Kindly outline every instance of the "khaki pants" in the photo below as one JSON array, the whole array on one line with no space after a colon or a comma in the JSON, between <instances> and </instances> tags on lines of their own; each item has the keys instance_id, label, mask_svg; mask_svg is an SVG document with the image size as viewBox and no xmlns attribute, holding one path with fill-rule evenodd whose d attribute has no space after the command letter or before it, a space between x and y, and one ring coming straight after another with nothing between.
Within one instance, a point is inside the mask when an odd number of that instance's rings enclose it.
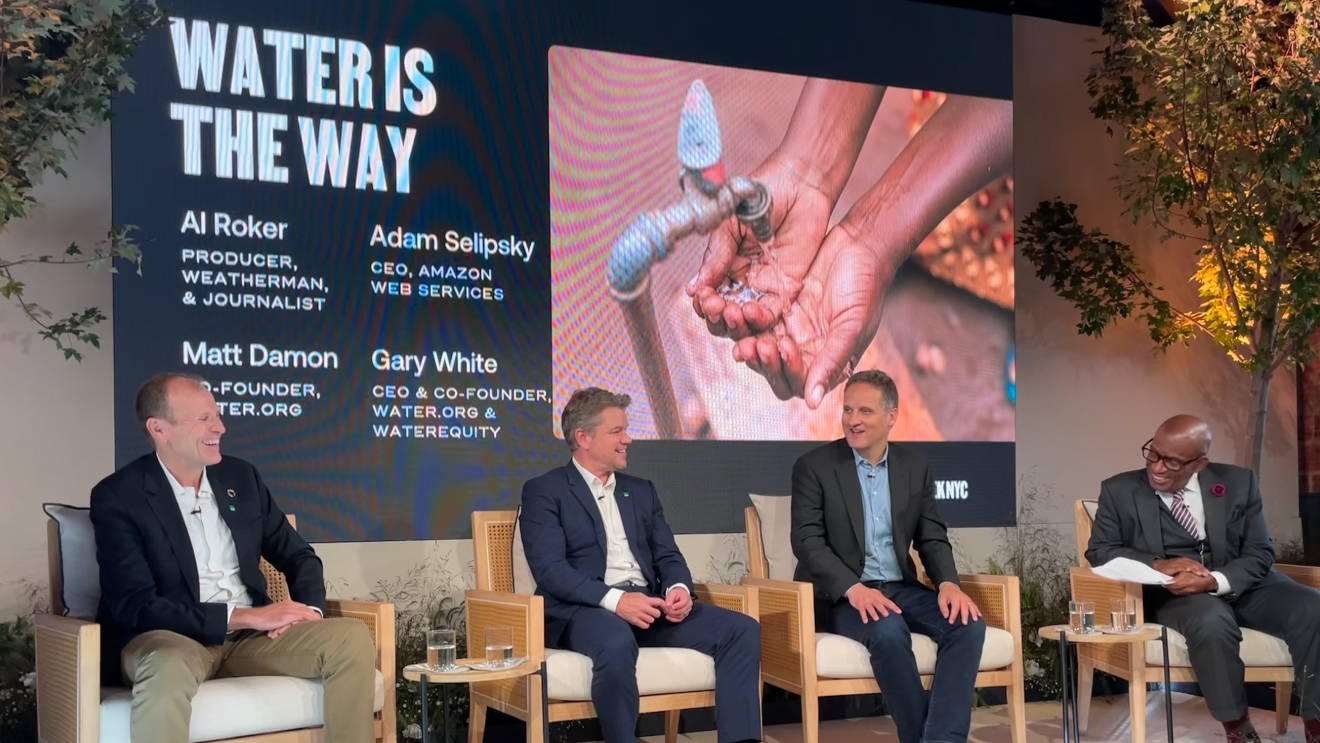
<instances>
[{"instance_id":1,"label":"khaki pants","mask_svg":"<svg viewBox=\"0 0 1320 743\"><path fill-rule=\"evenodd\" d=\"M205 646L187 637L164 630L146 632L130 642L121 655L123 675L132 686L130 729L133 743L184 743L188 742L192 700L202 682L214 678L253 676L283 676L324 679L324 724L327 743L369 743L374 740L375 650L366 623L351 618L329 618L296 624L274 640L256 631L241 631L220 646Z\"/></svg>"}]
</instances>

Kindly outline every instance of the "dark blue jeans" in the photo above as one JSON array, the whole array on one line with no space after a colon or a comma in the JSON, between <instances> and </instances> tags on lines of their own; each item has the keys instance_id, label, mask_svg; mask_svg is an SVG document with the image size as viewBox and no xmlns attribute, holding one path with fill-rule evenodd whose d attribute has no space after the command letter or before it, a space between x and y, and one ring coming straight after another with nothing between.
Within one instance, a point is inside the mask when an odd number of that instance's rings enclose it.
<instances>
[{"instance_id":1,"label":"dark blue jeans","mask_svg":"<svg viewBox=\"0 0 1320 743\"><path fill-rule=\"evenodd\" d=\"M903 611L864 624L859 612L845 599L833 606L832 615L835 632L861 643L868 649L874 674L896 726L901 743L966 743L969 734L975 677L978 671L985 635L985 624L979 619L964 626L960 619L952 625L940 612L936 592L926 587L900 582L867 584L878 589ZM932 689L928 693L923 687L912 649L911 636L913 632L930 637L939 646Z\"/></svg>"}]
</instances>

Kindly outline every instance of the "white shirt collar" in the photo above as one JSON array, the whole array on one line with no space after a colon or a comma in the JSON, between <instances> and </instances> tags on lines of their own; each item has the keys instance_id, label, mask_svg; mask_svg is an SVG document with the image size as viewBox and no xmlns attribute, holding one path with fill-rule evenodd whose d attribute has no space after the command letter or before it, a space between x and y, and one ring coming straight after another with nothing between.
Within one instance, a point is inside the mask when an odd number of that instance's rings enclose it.
<instances>
[{"instance_id":1,"label":"white shirt collar","mask_svg":"<svg viewBox=\"0 0 1320 743\"><path fill-rule=\"evenodd\" d=\"M576 457L572 457L572 462L582 476L586 483L594 490L598 488L607 490L613 487L615 479L613 472L610 474L607 480L603 481L580 464Z\"/></svg>"},{"instance_id":2,"label":"white shirt collar","mask_svg":"<svg viewBox=\"0 0 1320 743\"><path fill-rule=\"evenodd\" d=\"M1179 494L1185 497L1193 493L1199 497L1203 494L1199 484L1199 472L1190 478L1184 488ZM1174 493L1162 491L1157 491L1158 494L1172 497Z\"/></svg>"},{"instance_id":3,"label":"white shirt collar","mask_svg":"<svg viewBox=\"0 0 1320 743\"><path fill-rule=\"evenodd\" d=\"M176 498L189 494L192 488L181 485L160 459L157 453L157 459L171 487ZM195 494L197 498L209 497L213 497L213 493L205 469L204 469L200 484Z\"/></svg>"}]
</instances>

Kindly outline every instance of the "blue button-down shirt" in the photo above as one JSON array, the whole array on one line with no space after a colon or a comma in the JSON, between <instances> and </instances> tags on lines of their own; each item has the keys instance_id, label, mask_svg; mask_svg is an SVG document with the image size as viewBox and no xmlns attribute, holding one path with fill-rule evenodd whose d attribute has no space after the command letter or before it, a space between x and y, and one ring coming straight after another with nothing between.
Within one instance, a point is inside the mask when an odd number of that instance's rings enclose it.
<instances>
[{"instance_id":1,"label":"blue button-down shirt","mask_svg":"<svg viewBox=\"0 0 1320 743\"><path fill-rule=\"evenodd\" d=\"M857 471L862 492L865 523L866 557L861 582L876 581L902 581L902 574L894 548L891 500L887 466L888 446L879 464L873 465L854 450Z\"/></svg>"}]
</instances>

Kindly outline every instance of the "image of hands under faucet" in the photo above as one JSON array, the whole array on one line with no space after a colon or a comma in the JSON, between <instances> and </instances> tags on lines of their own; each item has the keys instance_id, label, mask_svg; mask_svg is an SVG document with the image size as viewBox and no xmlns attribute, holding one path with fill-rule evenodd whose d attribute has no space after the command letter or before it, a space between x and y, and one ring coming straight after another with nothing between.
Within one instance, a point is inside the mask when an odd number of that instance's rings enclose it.
<instances>
[{"instance_id":1,"label":"image of hands under faucet","mask_svg":"<svg viewBox=\"0 0 1320 743\"><path fill-rule=\"evenodd\" d=\"M885 92L885 87L810 78L804 85L781 145L748 175L766 187L773 205L769 216L775 234L764 244L735 218L711 232L700 268L685 289L711 334L734 340L733 359L762 375L778 399L802 398L813 411L853 367L870 344L880 324L885 295L898 270L927 235L961 202L1012 168L1012 104L1008 101L950 96L833 228L828 224L839 197L848 182Z\"/></svg>"}]
</instances>

